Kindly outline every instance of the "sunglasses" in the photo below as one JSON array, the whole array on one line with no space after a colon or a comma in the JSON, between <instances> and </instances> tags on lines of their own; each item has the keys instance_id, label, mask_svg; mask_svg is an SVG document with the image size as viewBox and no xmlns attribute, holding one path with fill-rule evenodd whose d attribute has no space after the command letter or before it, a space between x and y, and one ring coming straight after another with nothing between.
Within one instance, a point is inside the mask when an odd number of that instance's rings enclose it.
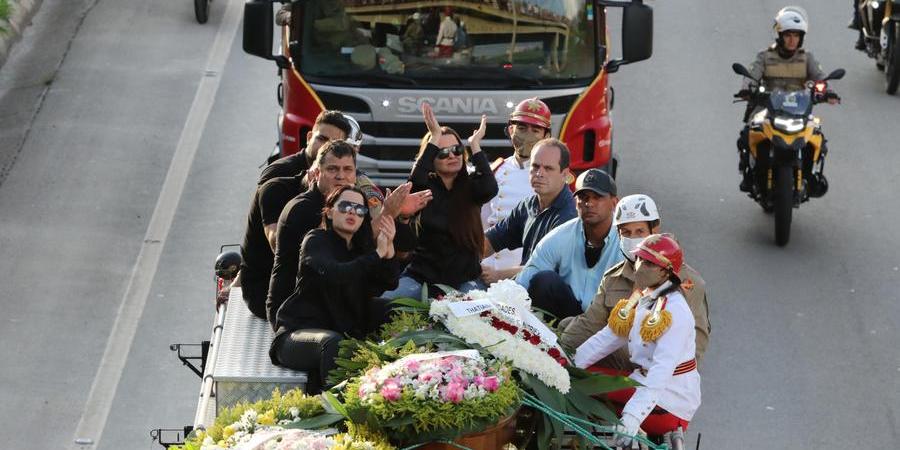
<instances>
[{"instance_id":1,"label":"sunglasses","mask_svg":"<svg viewBox=\"0 0 900 450\"><path fill-rule=\"evenodd\" d=\"M368 208L364 205L344 200L340 202L336 205L338 212L345 214L353 212L356 216L363 217L368 213Z\"/></svg>"},{"instance_id":2,"label":"sunglasses","mask_svg":"<svg viewBox=\"0 0 900 450\"><path fill-rule=\"evenodd\" d=\"M459 156L463 154L465 150L465 146L461 144L458 144L453 146L442 148L439 151L437 155L437 159L445 159L449 158L451 153L456 156Z\"/></svg>"}]
</instances>

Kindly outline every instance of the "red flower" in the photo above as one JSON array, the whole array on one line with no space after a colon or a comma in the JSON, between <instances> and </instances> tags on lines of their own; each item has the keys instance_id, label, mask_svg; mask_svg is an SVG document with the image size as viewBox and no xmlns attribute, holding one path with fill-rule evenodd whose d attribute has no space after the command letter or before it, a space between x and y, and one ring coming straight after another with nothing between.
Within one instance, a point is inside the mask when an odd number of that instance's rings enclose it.
<instances>
[{"instance_id":1,"label":"red flower","mask_svg":"<svg viewBox=\"0 0 900 450\"><path fill-rule=\"evenodd\" d=\"M527 341L530 339L531 335L531 333L527 330L523 330L523 339Z\"/></svg>"},{"instance_id":2,"label":"red flower","mask_svg":"<svg viewBox=\"0 0 900 450\"><path fill-rule=\"evenodd\" d=\"M488 311L484 311L480 313L480 317L488 317L490 316L490 312Z\"/></svg>"},{"instance_id":3,"label":"red flower","mask_svg":"<svg viewBox=\"0 0 900 450\"><path fill-rule=\"evenodd\" d=\"M510 325L510 326L508 330L511 334L515 335L518 331L518 327Z\"/></svg>"},{"instance_id":4,"label":"red flower","mask_svg":"<svg viewBox=\"0 0 900 450\"><path fill-rule=\"evenodd\" d=\"M531 344L536 345L540 344L541 340L539 336L537 335L532 335L528 340Z\"/></svg>"},{"instance_id":5,"label":"red flower","mask_svg":"<svg viewBox=\"0 0 900 450\"><path fill-rule=\"evenodd\" d=\"M556 360L560 365L564 367L568 366L568 361L564 358L557 358Z\"/></svg>"},{"instance_id":6,"label":"red flower","mask_svg":"<svg viewBox=\"0 0 900 450\"><path fill-rule=\"evenodd\" d=\"M548 350L548 354L552 357L558 359L562 356L561 355L560 351L555 347L553 347Z\"/></svg>"}]
</instances>

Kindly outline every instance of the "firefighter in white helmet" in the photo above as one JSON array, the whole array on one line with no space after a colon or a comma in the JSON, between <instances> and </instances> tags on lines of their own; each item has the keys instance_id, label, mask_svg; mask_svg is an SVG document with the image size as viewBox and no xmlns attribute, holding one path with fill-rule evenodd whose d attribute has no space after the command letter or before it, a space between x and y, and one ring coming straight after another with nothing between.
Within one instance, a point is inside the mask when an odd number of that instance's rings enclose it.
<instances>
[{"instance_id":1,"label":"firefighter in white helmet","mask_svg":"<svg viewBox=\"0 0 900 450\"><path fill-rule=\"evenodd\" d=\"M619 241L620 247L626 259L607 270L602 280L596 296L591 304L585 312L570 319L561 321L560 328L564 330L559 341L567 347L576 348L607 325L610 312L620 299L629 297L635 288L635 257L632 252L643 239L652 234L659 233L660 227L660 216L653 198L643 194L624 196L617 204L614 219L614 225L620 237ZM708 344L710 331L705 284L698 271L684 263L680 272L682 280L682 290L694 317L696 338L695 343L697 360L701 361ZM636 368L631 361L627 348L621 348L597 363L596 366L616 371L615 374L626 375Z\"/></svg>"}]
</instances>

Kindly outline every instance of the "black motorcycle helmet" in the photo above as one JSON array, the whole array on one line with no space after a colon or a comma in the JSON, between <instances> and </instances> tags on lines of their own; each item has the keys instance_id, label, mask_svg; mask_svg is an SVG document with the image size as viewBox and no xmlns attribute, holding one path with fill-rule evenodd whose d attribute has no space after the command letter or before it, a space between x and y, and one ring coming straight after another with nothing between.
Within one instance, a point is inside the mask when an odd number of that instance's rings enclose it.
<instances>
[{"instance_id":1,"label":"black motorcycle helmet","mask_svg":"<svg viewBox=\"0 0 900 450\"><path fill-rule=\"evenodd\" d=\"M239 271L242 260L240 253L233 251L227 251L218 255L215 262L215 272L216 276L225 279L234 279Z\"/></svg>"}]
</instances>

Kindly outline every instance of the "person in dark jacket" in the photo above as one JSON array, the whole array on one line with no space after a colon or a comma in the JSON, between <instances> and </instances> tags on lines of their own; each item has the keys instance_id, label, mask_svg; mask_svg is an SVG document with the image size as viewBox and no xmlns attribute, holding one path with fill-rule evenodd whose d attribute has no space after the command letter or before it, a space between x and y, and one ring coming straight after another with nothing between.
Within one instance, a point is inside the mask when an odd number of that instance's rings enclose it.
<instances>
[{"instance_id":1,"label":"person in dark jacket","mask_svg":"<svg viewBox=\"0 0 900 450\"><path fill-rule=\"evenodd\" d=\"M301 247L296 289L278 309L276 321L276 332L270 350L270 358L274 364L308 372L307 393L314 393L322 389L328 373L333 368L339 342L344 335L361 339L378 328L386 319L389 301L375 298L379 293L396 286L400 268L392 260L395 254L393 243L395 228L393 219L387 216L380 218L378 237L373 238L372 225L362 191L350 185L337 187L326 199L323 210L321 227L306 234Z\"/></svg>"},{"instance_id":2,"label":"person in dark jacket","mask_svg":"<svg viewBox=\"0 0 900 450\"><path fill-rule=\"evenodd\" d=\"M428 189L432 192L432 200L419 214L416 225L418 241L397 289L383 294L385 298L419 297L422 284L444 284L461 291L484 287L480 281L483 246L483 234L480 213L482 205L490 201L498 192L498 186L486 156L481 150L480 143L486 131L486 116L482 117L480 126L468 140L471 151L470 161L474 167L472 174L467 171L465 146L455 130L440 126L429 104L424 103L423 113L428 132L423 139L409 179L413 183L413 192Z\"/></svg>"}]
</instances>

